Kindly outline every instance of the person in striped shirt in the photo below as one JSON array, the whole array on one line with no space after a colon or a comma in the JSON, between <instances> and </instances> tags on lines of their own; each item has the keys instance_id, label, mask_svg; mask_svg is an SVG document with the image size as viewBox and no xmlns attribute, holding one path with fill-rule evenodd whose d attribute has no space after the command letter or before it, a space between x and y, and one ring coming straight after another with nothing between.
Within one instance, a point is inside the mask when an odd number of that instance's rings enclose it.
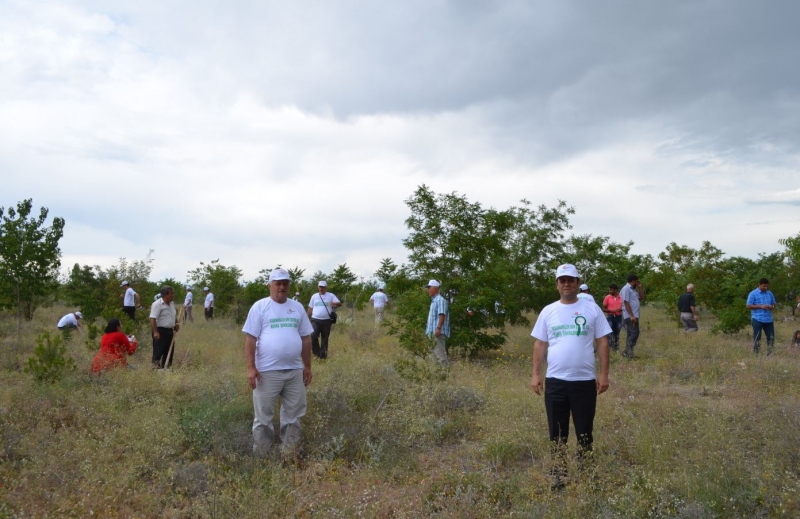
<instances>
[{"instance_id":1,"label":"person in striped shirt","mask_svg":"<svg viewBox=\"0 0 800 519\"><path fill-rule=\"evenodd\" d=\"M450 335L450 326L448 306L447 300L439 293L441 284L436 280L432 278L426 286L428 293L431 298L431 304L427 321L426 334L432 341L432 351L437 360L442 367L447 368L449 364L448 361L446 347L446 340Z\"/></svg>"}]
</instances>

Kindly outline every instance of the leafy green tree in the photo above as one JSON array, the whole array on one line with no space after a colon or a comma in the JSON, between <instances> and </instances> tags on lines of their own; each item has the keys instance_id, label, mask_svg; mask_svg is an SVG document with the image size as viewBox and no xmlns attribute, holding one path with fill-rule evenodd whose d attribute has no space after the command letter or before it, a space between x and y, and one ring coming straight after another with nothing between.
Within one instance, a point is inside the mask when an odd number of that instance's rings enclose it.
<instances>
[{"instance_id":1,"label":"leafy green tree","mask_svg":"<svg viewBox=\"0 0 800 519\"><path fill-rule=\"evenodd\" d=\"M418 328L424 330L429 300L421 286L423 281L434 278L442 281L442 295L450 301L451 347L461 348L468 356L480 350L497 348L506 341L505 323L527 323L523 313L541 307L557 298L552 275L564 252L563 233L569 226L568 217L573 211L563 202L550 209L544 206L534 209L524 199L521 206L502 211L484 208L455 193L438 195L423 185L406 201L411 214L405 222L411 233L403 242L409 252L409 263L400 271L406 280L419 280L419 285L398 296L397 321L391 330L399 336L401 343L410 350L420 349L413 341L419 340ZM498 303L503 311L495 311Z\"/></svg>"},{"instance_id":2,"label":"leafy green tree","mask_svg":"<svg viewBox=\"0 0 800 519\"><path fill-rule=\"evenodd\" d=\"M388 284L392 278L396 275L398 271L398 267L391 258L386 257L382 259L379 267L373 276L383 283Z\"/></svg>"},{"instance_id":3,"label":"leafy green tree","mask_svg":"<svg viewBox=\"0 0 800 519\"><path fill-rule=\"evenodd\" d=\"M207 264L202 262L198 268L188 272L187 277L195 287L201 287L208 286L215 296L215 311L223 315L238 315L240 302L239 298L242 288L239 281L243 273L236 265L228 266L220 265L218 258Z\"/></svg>"},{"instance_id":4,"label":"leafy green tree","mask_svg":"<svg viewBox=\"0 0 800 519\"><path fill-rule=\"evenodd\" d=\"M590 286L592 293L599 303L610 284L615 284L621 287L626 281L628 274L635 273L641 278L645 278L652 268L653 258L648 255L643 256L631 254L630 250L634 243L621 244L611 241L609 237L586 235L572 235L567 241L562 262L574 264L582 276L582 280Z\"/></svg>"},{"instance_id":5,"label":"leafy green tree","mask_svg":"<svg viewBox=\"0 0 800 519\"><path fill-rule=\"evenodd\" d=\"M78 306L86 323L93 323L102 314L105 288L105 281L102 275L102 269L98 266L80 265L75 263L63 288L64 298L68 304Z\"/></svg>"},{"instance_id":6,"label":"leafy green tree","mask_svg":"<svg viewBox=\"0 0 800 519\"><path fill-rule=\"evenodd\" d=\"M45 225L49 211L45 206L40 209L38 217L31 217L33 207L32 199L27 199L17 204L16 209L0 207L0 294L13 294L11 298L0 296L3 306L17 306L17 334L21 331L23 312L28 320L32 319L36 307L47 296L54 294L57 288L57 279L61 256L59 242L62 237L65 223L64 218L54 217L49 227Z\"/></svg>"}]
</instances>

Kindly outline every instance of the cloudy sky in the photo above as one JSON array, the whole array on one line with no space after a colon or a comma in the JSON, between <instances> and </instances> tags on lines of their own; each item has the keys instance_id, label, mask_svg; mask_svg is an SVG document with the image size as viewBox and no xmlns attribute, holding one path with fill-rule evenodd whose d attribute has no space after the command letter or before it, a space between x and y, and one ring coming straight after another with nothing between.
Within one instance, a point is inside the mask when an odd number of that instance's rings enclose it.
<instances>
[{"instance_id":1,"label":"cloudy sky","mask_svg":"<svg viewBox=\"0 0 800 519\"><path fill-rule=\"evenodd\" d=\"M367 278L385 256L404 262L405 201L422 182L438 192L458 192L484 205L504 209L524 199L552 206L561 198L576 208L572 232L607 235L617 242L635 241L634 252L658 254L671 240L697 248L706 239L729 254L750 256L781 249L777 239L800 232L800 3L793 0L754 2L737 0L656 2L416 0L392 2L326 0L286 2L41 1L0 0L0 205L7 207L26 197L66 220L63 264L86 263L109 267L121 257L140 259L155 248L155 277L185 278L187 270L214 259L243 268L246 280L274 264L327 271L344 262Z\"/></svg>"}]
</instances>

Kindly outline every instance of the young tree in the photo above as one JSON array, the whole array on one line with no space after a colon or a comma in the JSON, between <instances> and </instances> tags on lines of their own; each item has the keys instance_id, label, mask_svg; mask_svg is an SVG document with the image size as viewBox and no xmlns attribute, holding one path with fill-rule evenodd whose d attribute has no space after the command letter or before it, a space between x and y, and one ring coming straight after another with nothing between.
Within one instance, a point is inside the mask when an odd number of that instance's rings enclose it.
<instances>
[{"instance_id":1,"label":"young tree","mask_svg":"<svg viewBox=\"0 0 800 519\"><path fill-rule=\"evenodd\" d=\"M201 262L199 267L187 273L187 277L195 287L209 286L215 297L214 304L216 311L224 315L231 313L238 315L239 310L238 306L240 293L242 288L239 282L243 272L236 265L228 266L220 265L218 258L207 264Z\"/></svg>"},{"instance_id":2,"label":"young tree","mask_svg":"<svg viewBox=\"0 0 800 519\"><path fill-rule=\"evenodd\" d=\"M563 201L551 210L542 205L534 211L524 199L521 206L502 211L484 208L455 193L438 195L423 185L406 201L411 214L405 222L411 233L403 242L409 252L409 264L402 269L407 279L426 280L434 277L442 282L442 295L450 301L451 347L463 349L468 355L480 350L496 348L505 342L504 324L527 323L523 314L531 309L540 308L556 298L552 275L563 252L563 231L569 227L567 216L573 212ZM418 286L398 298L397 323L393 331L399 335L402 343L419 339L419 335L411 328L424 330L426 296ZM419 349L416 345L405 344L411 349Z\"/></svg>"},{"instance_id":3,"label":"young tree","mask_svg":"<svg viewBox=\"0 0 800 519\"><path fill-rule=\"evenodd\" d=\"M57 287L57 278L61 255L59 241L63 236L64 218L54 217L50 226L45 226L49 211L45 206L40 209L38 217L30 217L33 208L32 199L27 199L17 204L16 209L0 207L0 293L13 294L13 300L2 301L5 305L17 307L17 331L19 336L24 311L27 306L26 317L31 320L39 298L52 294Z\"/></svg>"},{"instance_id":4,"label":"young tree","mask_svg":"<svg viewBox=\"0 0 800 519\"><path fill-rule=\"evenodd\" d=\"M103 306L105 282L102 277L102 269L98 266L80 265L75 263L63 288L64 298L68 304L77 306L83 314L83 319L88 323L93 323L102 314Z\"/></svg>"}]
</instances>

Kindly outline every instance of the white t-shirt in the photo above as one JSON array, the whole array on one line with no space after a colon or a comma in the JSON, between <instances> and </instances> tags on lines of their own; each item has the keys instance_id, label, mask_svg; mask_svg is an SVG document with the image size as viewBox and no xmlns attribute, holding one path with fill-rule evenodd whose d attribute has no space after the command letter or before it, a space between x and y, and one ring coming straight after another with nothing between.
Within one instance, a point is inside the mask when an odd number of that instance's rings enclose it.
<instances>
[{"instance_id":1,"label":"white t-shirt","mask_svg":"<svg viewBox=\"0 0 800 519\"><path fill-rule=\"evenodd\" d=\"M214 298L214 294L210 292L209 291L205 298L204 303L204 307L207 308L213 307Z\"/></svg>"},{"instance_id":2,"label":"white t-shirt","mask_svg":"<svg viewBox=\"0 0 800 519\"><path fill-rule=\"evenodd\" d=\"M313 332L313 328L302 304L292 300L288 300L282 304L275 302L270 296L256 302L250 310L242 331L257 338L255 357L256 369L260 372L287 369L303 369L302 354L302 337L308 336Z\"/></svg>"},{"instance_id":3,"label":"white t-shirt","mask_svg":"<svg viewBox=\"0 0 800 519\"><path fill-rule=\"evenodd\" d=\"M370 301L373 301L374 307L377 308L381 308L385 306L389 302L389 298L385 293L378 291L371 296Z\"/></svg>"},{"instance_id":4,"label":"white t-shirt","mask_svg":"<svg viewBox=\"0 0 800 519\"><path fill-rule=\"evenodd\" d=\"M187 292L185 299L184 304L185 307L192 306L193 302L193 293L191 292Z\"/></svg>"},{"instance_id":5,"label":"white t-shirt","mask_svg":"<svg viewBox=\"0 0 800 519\"><path fill-rule=\"evenodd\" d=\"M546 377L570 381L594 380L595 374L594 339L599 338L611 333L611 329L601 309L593 302L580 299L572 304L564 304L558 301L546 306L539 315L531 334L535 338L549 343L547 351L547 370Z\"/></svg>"},{"instance_id":6,"label":"white t-shirt","mask_svg":"<svg viewBox=\"0 0 800 519\"><path fill-rule=\"evenodd\" d=\"M137 294L133 289L129 287L125 292L123 306L130 307L135 306L135 295Z\"/></svg>"},{"instance_id":7,"label":"white t-shirt","mask_svg":"<svg viewBox=\"0 0 800 519\"><path fill-rule=\"evenodd\" d=\"M335 310L331 307L331 303L340 303L340 301L332 292L326 292L323 305L323 299L319 293L313 295L310 300L308 307L312 309L312 318L321 320L326 319L330 319L329 313Z\"/></svg>"},{"instance_id":8,"label":"white t-shirt","mask_svg":"<svg viewBox=\"0 0 800 519\"><path fill-rule=\"evenodd\" d=\"M578 299L586 300L589 301L594 302L596 303L594 299L590 294L586 293L581 293L577 294Z\"/></svg>"},{"instance_id":9,"label":"white t-shirt","mask_svg":"<svg viewBox=\"0 0 800 519\"><path fill-rule=\"evenodd\" d=\"M73 313L69 313L62 317L58 322L57 327L60 328L67 326L72 326L77 327L78 325L77 318Z\"/></svg>"}]
</instances>

